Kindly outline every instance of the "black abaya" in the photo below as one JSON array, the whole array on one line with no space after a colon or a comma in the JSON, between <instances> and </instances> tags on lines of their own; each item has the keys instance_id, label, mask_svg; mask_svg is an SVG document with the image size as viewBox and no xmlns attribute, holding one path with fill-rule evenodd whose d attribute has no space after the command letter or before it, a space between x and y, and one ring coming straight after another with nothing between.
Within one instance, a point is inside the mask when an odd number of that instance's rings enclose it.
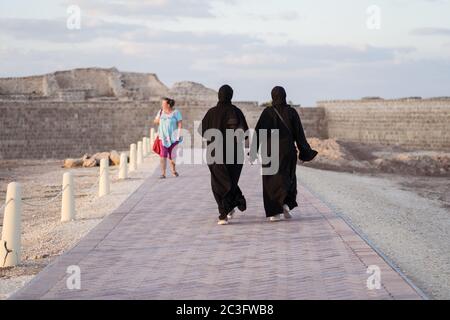
<instances>
[{"instance_id":1,"label":"black abaya","mask_svg":"<svg viewBox=\"0 0 450 320\"><path fill-rule=\"evenodd\" d=\"M238 142L236 138L228 141L226 137L226 130L229 129L235 130L242 129L244 132L248 130L248 125L242 111L231 103L233 92L231 87L225 85L219 89L219 101L217 105L209 110L202 121L201 134L204 138L206 130L213 129L218 129L222 133L223 139L223 163L207 163L211 174L211 185L213 194L218 206L220 215L219 219L223 220L226 219L227 214L237 207L242 211L246 210L246 201L238 185L239 180L243 165L243 163L238 163L237 158L237 152L243 152L243 144ZM232 144L234 151L234 161L226 161L227 157L226 145L228 145ZM208 148L212 145L212 141L208 141Z\"/></svg>"},{"instance_id":2,"label":"black abaya","mask_svg":"<svg viewBox=\"0 0 450 320\"><path fill-rule=\"evenodd\" d=\"M291 209L298 206L296 199L297 195L297 181L296 176L297 154L297 147L299 151L299 159L303 161L311 161L317 154L316 150L312 150L306 139L299 115L296 110L286 103L286 95L285 90L281 87L275 87L272 91L273 106L267 108L262 112L255 129L258 148L260 144L260 129L266 129L268 133L268 146L270 146L270 141L271 137L270 130L275 129L279 129L279 169L277 173L272 175L263 175L263 194L265 211L267 217L274 216L283 213L283 205L286 204ZM274 108L278 111L285 123L279 117Z\"/></svg>"}]
</instances>

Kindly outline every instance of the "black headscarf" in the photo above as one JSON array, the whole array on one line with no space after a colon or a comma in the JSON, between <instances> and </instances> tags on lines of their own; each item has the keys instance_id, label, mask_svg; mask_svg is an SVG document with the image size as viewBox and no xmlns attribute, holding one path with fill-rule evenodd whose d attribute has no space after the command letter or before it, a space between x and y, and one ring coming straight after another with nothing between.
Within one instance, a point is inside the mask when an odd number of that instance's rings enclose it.
<instances>
[{"instance_id":1,"label":"black headscarf","mask_svg":"<svg viewBox=\"0 0 450 320\"><path fill-rule=\"evenodd\" d=\"M247 132L248 126L244 115L241 110L232 104L233 93L233 89L228 85L224 85L219 89L218 96L219 100L216 107L211 108L203 118L199 133L203 136L206 130L211 129L220 129L224 134L226 130L231 128L235 129L240 128Z\"/></svg>"},{"instance_id":2,"label":"black headscarf","mask_svg":"<svg viewBox=\"0 0 450 320\"><path fill-rule=\"evenodd\" d=\"M231 104L232 99L233 97L233 89L228 85L223 85L219 90L218 95L219 103L218 101L218 106L232 105Z\"/></svg>"},{"instance_id":3,"label":"black headscarf","mask_svg":"<svg viewBox=\"0 0 450 320\"><path fill-rule=\"evenodd\" d=\"M287 95L285 90L284 88L280 86L277 86L273 88L271 94L272 98L272 102L273 106L286 106L287 104L286 99Z\"/></svg>"}]
</instances>

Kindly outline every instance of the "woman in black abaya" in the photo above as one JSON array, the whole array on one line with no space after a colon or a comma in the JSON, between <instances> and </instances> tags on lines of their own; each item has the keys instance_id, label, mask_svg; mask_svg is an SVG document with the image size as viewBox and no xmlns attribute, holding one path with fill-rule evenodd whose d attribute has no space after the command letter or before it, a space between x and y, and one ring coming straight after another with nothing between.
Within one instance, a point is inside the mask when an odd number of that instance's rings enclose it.
<instances>
[{"instance_id":1,"label":"woman in black abaya","mask_svg":"<svg viewBox=\"0 0 450 320\"><path fill-rule=\"evenodd\" d=\"M243 145L237 138L227 139L226 134L227 129L235 130L242 129L244 132L248 130L248 126L242 111L231 103L233 92L232 87L225 85L220 88L218 95L219 101L217 105L209 110L202 121L201 134L205 138L205 132L210 129L216 129L220 131L223 138L222 142L223 154L223 161L215 161L208 164L211 175L211 183L212 191L218 206L219 214L219 224L222 225L228 224L228 220L232 218L236 207L241 211L246 211L246 201L238 185L243 165L243 159L239 159L238 154L244 154ZM234 156L232 161L227 161L227 145L234 149ZM211 146L213 141L208 140L208 148ZM214 151L210 153L214 154Z\"/></svg>"},{"instance_id":2,"label":"woman in black abaya","mask_svg":"<svg viewBox=\"0 0 450 320\"><path fill-rule=\"evenodd\" d=\"M261 115L255 129L258 148L261 143L261 138L260 129L266 129L268 133L268 146L270 147L272 137L270 133L272 129L279 129L279 169L277 173L272 175L263 175L263 190L264 206L266 214L270 221L279 221L282 213L287 220L292 217L290 212L293 208L298 206L296 201L297 191L296 166L297 164L297 152L300 160L305 161L311 161L317 155L317 151L312 150L306 139L299 115L296 110L287 104L286 99L286 93L283 87L275 87L272 91L272 106L266 108Z\"/></svg>"}]
</instances>

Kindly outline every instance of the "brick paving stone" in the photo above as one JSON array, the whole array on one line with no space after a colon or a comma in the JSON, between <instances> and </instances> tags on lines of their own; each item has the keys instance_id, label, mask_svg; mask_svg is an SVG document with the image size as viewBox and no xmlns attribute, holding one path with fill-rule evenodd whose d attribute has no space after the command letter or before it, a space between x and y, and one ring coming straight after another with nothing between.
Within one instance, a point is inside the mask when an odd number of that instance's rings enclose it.
<instances>
[{"instance_id":1,"label":"brick paving stone","mask_svg":"<svg viewBox=\"0 0 450 320\"><path fill-rule=\"evenodd\" d=\"M216 208L210 189L209 171L206 166L192 165L182 165L179 170L182 176L159 181L156 174L147 180L113 213L106 218L73 248L56 259L15 295L11 299L421 299L420 295L335 213L324 203L299 182L299 205L292 220L269 224L265 219L261 194L262 189L258 166L245 166L241 180L241 187L248 200L248 210L243 214L238 211L231 225L218 227ZM81 270L81 290L69 290L66 285L67 275L66 270L69 265L78 265ZM369 276L366 272L369 265L378 265L381 270L382 287L378 290L368 290L366 283Z\"/></svg>"}]
</instances>

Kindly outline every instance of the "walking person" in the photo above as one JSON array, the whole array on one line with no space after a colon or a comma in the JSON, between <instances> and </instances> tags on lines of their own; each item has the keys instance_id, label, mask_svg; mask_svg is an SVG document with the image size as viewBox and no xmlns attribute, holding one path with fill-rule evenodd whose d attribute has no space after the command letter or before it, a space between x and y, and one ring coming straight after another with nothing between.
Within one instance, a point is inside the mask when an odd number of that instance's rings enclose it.
<instances>
[{"instance_id":1,"label":"walking person","mask_svg":"<svg viewBox=\"0 0 450 320\"><path fill-rule=\"evenodd\" d=\"M282 213L286 219L292 218L290 211L294 208L298 206L296 199L297 193L297 181L296 177L297 155L301 161L310 161L314 159L318 152L313 150L308 143L297 111L286 103L286 93L284 88L277 86L271 91L272 99L272 106L265 108L262 113L256 125L255 132L257 151L261 143L261 129L267 130L268 140L267 144L270 146L272 137L271 133L273 129L278 129L279 137L279 166L276 174L268 175L263 175L263 197L266 216L272 222L280 221Z\"/></svg>"},{"instance_id":2,"label":"walking person","mask_svg":"<svg viewBox=\"0 0 450 320\"><path fill-rule=\"evenodd\" d=\"M155 143L158 144L156 148L159 153L160 158L161 174L160 179L166 179L167 160L169 161L171 173L175 177L180 176L176 170L175 156L176 158L176 148L181 141L180 133L182 128L182 113L177 109L175 109L175 100L166 97L162 99L161 108L158 112L153 122L158 125L157 137Z\"/></svg>"},{"instance_id":3,"label":"walking person","mask_svg":"<svg viewBox=\"0 0 450 320\"><path fill-rule=\"evenodd\" d=\"M219 216L218 225L227 225L233 217L236 207L241 211L246 211L246 201L238 184L243 165L243 158L239 159L238 154L244 155L244 147L243 143L239 143L236 137L227 137L226 131L231 130L235 132L240 129L245 132L249 129L245 117L241 110L232 104L233 90L230 86L225 85L220 88L218 95L219 100L216 106L208 110L202 121L200 133L205 139L206 130L215 129L221 132L222 138L219 145L214 141L215 150L223 150L222 161L211 161L208 165L211 175L211 185L213 194L218 206ZM227 160L227 154L230 150L234 151L234 156L231 161ZM207 140L208 152L212 149L213 143L212 139ZM216 155L213 149L210 154Z\"/></svg>"}]
</instances>

